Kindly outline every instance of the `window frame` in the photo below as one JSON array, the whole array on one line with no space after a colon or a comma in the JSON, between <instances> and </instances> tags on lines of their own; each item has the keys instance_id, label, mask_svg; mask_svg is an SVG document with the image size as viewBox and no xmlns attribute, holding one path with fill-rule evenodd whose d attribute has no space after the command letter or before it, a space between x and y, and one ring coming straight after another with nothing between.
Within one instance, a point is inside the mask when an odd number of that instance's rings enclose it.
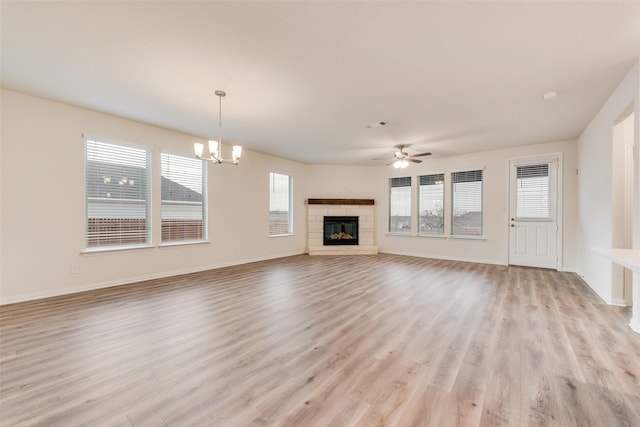
<instances>
[{"instance_id":1,"label":"window frame","mask_svg":"<svg viewBox=\"0 0 640 427\"><path fill-rule=\"evenodd\" d=\"M387 218L388 223L387 232L392 235L407 236L413 235L413 206L414 192L413 187L414 183L413 176L392 177L388 178L388 196L389 200L388 207L389 208ZM405 187L409 187L409 229L406 231L398 231L392 230L392 206L393 188ZM409 185L402 185L394 186L393 181L397 179L409 179Z\"/></svg>"},{"instance_id":2,"label":"window frame","mask_svg":"<svg viewBox=\"0 0 640 427\"><path fill-rule=\"evenodd\" d=\"M446 237L446 217L447 219L446 210L446 201L447 203L446 191L448 179L447 178L447 172L441 172L426 173L417 175L416 179L417 185L417 231L416 235L422 237L441 238ZM442 176L442 199L442 233L431 233L421 232L421 210L422 205L421 188L423 184L421 184L421 178L429 176L438 176L438 174Z\"/></svg>"},{"instance_id":3,"label":"window frame","mask_svg":"<svg viewBox=\"0 0 640 427\"><path fill-rule=\"evenodd\" d=\"M449 211L449 233L448 237L454 239L464 239L481 240L485 239L484 234L485 230L484 223L484 187L486 178L485 169L484 167L478 167L474 168L468 168L453 170L448 172L449 176L449 185L448 185L450 196ZM463 173L465 172L469 173L474 172L480 172L481 176L480 185L480 234L456 234L454 231L454 225L455 211L454 204L456 200L455 194L454 185L458 183L454 179L454 174Z\"/></svg>"},{"instance_id":4,"label":"window frame","mask_svg":"<svg viewBox=\"0 0 640 427\"><path fill-rule=\"evenodd\" d=\"M208 243L208 162L203 159L199 159L172 153L168 151L160 150L160 157L159 169L160 181L160 194L159 213L160 225L159 246L171 246L188 245L202 243ZM163 208L165 204L162 196L163 192L163 178L170 179L164 175L164 157L167 156L201 162L202 168L201 183L202 181L202 233L200 238L192 239L178 239L164 240L162 228L163 224Z\"/></svg>"},{"instance_id":5,"label":"window frame","mask_svg":"<svg viewBox=\"0 0 640 427\"><path fill-rule=\"evenodd\" d=\"M552 209L554 204L550 197L552 189L552 169L554 162L550 160L544 160L539 162L518 164L514 164L515 172L516 175L514 184L517 186L519 182L518 171L519 173L519 168L529 168L542 166L546 166L546 175L544 175L547 179L547 201L546 205L547 213L547 217L521 216L518 215L518 210L520 206L518 202L520 194L517 187L516 188L514 193L515 201L515 221L540 222L550 222L555 221L555 217L552 214ZM530 177L522 177L525 178L532 178Z\"/></svg>"},{"instance_id":6,"label":"window frame","mask_svg":"<svg viewBox=\"0 0 640 427\"><path fill-rule=\"evenodd\" d=\"M294 234L293 213L293 175L286 173L271 171L269 173L268 191L269 193L268 204L268 237L272 238L291 236ZM271 229L271 216L273 185L275 175L285 176L288 177L288 195L287 193L288 201L287 232L283 233L272 234Z\"/></svg>"},{"instance_id":7,"label":"window frame","mask_svg":"<svg viewBox=\"0 0 640 427\"><path fill-rule=\"evenodd\" d=\"M82 253L92 253L151 248L153 247L153 222L152 191L153 185L152 181L153 157L151 148L133 143L119 141L107 138L85 134L82 135L83 151L83 197L84 201L83 246ZM145 228L144 233L145 242L141 243L132 243L89 246L90 238L89 224L90 216L90 194L88 177L89 147L90 142L107 145L115 146L126 149L144 151L145 159L145 177L147 185L144 191Z\"/></svg>"}]
</instances>

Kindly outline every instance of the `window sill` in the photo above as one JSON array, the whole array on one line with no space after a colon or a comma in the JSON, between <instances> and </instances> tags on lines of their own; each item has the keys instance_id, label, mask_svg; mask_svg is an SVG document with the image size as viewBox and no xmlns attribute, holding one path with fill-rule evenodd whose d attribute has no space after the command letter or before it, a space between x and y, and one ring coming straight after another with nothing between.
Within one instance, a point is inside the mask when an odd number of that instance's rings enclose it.
<instances>
[{"instance_id":1,"label":"window sill","mask_svg":"<svg viewBox=\"0 0 640 427\"><path fill-rule=\"evenodd\" d=\"M416 237L434 239L446 239L449 237L444 235L439 235L421 234L417 234Z\"/></svg>"},{"instance_id":2,"label":"window sill","mask_svg":"<svg viewBox=\"0 0 640 427\"><path fill-rule=\"evenodd\" d=\"M288 237L293 236L295 235L292 233L288 233L286 234L270 235L267 237L272 238Z\"/></svg>"},{"instance_id":3,"label":"window sill","mask_svg":"<svg viewBox=\"0 0 640 427\"><path fill-rule=\"evenodd\" d=\"M414 235L409 232L405 233L399 232L387 232L386 235L389 236L394 236L409 237L413 237L416 235Z\"/></svg>"},{"instance_id":4,"label":"window sill","mask_svg":"<svg viewBox=\"0 0 640 427\"><path fill-rule=\"evenodd\" d=\"M206 240L187 240L183 241L179 241L162 243L156 247L160 248L164 248L180 246L202 245L210 244L210 241Z\"/></svg>"},{"instance_id":5,"label":"window sill","mask_svg":"<svg viewBox=\"0 0 640 427\"><path fill-rule=\"evenodd\" d=\"M141 250L152 249L155 247L151 245L134 245L130 246L119 246L107 247L87 248L80 252L83 255L89 255L96 254L111 253L124 251Z\"/></svg>"},{"instance_id":6,"label":"window sill","mask_svg":"<svg viewBox=\"0 0 640 427\"><path fill-rule=\"evenodd\" d=\"M452 235L448 237L451 239L471 240L479 240L484 241L487 239L483 236L472 236L456 235Z\"/></svg>"}]
</instances>

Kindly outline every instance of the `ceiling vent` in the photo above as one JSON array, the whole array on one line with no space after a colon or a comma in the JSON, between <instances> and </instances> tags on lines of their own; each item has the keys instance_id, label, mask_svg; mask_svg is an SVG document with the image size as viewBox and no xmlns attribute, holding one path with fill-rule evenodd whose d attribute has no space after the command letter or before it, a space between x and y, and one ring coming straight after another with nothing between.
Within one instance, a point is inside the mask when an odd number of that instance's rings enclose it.
<instances>
[{"instance_id":1,"label":"ceiling vent","mask_svg":"<svg viewBox=\"0 0 640 427\"><path fill-rule=\"evenodd\" d=\"M383 121L377 121L379 122L374 122L366 125L365 127L368 128L375 128L387 125L387 122Z\"/></svg>"}]
</instances>

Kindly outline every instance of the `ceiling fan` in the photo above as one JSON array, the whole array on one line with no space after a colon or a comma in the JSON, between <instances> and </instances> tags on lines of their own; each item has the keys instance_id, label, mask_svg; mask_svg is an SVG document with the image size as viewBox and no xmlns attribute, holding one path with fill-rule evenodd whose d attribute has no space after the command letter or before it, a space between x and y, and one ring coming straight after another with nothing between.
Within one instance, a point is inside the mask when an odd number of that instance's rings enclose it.
<instances>
[{"instance_id":1,"label":"ceiling fan","mask_svg":"<svg viewBox=\"0 0 640 427\"><path fill-rule=\"evenodd\" d=\"M387 164L387 166L393 165L396 168L405 168L409 166L409 162L416 163L420 163L423 161L416 158L419 157L430 156L432 152L427 152L416 154L411 155L406 152L405 149L409 145L400 144L393 147L397 149L396 150L393 155L392 162ZM389 160L385 158L383 159L373 159L376 160Z\"/></svg>"}]
</instances>

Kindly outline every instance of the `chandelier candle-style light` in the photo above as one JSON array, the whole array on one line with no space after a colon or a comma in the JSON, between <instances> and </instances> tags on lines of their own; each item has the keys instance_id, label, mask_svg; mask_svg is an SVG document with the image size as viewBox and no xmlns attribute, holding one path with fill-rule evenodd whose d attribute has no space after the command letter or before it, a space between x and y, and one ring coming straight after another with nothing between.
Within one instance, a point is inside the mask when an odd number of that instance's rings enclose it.
<instances>
[{"instance_id":1,"label":"chandelier candle-style light","mask_svg":"<svg viewBox=\"0 0 640 427\"><path fill-rule=\"evenodd\" d=\"M226 96L225 92L221 90L216 90L215 95L219 97L219 136L218 141L212 140L208 140L208 146L209 154L203 156L204 152L204 145L200 143L194 143L195 156L198 158L211 161L214 163L220 164L225 163L237 165L239 162L242 152L242 146L234 145L232 149L232 159L224 159L222 155L222 122L221 118L222 114L221 110L222 108L222 97Z\"/></svg>"}]
</instances>

